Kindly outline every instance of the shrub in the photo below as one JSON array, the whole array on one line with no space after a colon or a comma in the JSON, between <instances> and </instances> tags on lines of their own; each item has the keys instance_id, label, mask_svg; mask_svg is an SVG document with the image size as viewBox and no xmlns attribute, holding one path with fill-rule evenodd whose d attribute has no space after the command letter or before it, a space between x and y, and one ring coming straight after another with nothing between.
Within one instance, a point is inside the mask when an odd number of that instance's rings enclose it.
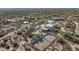
<instances>
[{"instance_id":1,"label":"shrub","mask_svg":"<svg viewBox=\"0 0 79 59\"><path fill-rule=\"evenodd\" d=\"M61 38L58 39L60 40L56 41L62 45L66 44L65 43L65 41Z\"/></svg>"}]
</instances>

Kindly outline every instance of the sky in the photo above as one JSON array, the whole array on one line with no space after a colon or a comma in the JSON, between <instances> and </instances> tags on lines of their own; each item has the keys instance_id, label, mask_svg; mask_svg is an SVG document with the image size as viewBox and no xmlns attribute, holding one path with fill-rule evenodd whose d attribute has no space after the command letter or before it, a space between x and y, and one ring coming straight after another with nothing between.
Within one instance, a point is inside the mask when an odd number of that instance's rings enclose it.
<instances>
[{"instance_id":1,"label":"sky","mask_svg":"<svg viewBox=\"0 0 79 59\"><path fill-rule=\"evenodd\" d=\"M77 7L78 9L79 5L79 0L0 0L0 8L21 8L19 7L24 8L76 8Z\"/></svg>"}]
</instances>

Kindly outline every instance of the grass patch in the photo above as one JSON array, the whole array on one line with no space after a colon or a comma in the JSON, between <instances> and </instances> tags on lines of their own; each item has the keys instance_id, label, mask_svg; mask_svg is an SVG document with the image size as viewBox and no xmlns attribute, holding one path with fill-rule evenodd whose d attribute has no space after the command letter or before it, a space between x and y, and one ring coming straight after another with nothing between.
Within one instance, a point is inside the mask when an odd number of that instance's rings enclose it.
<instances>
[{"instance_id":1,"label":"grass patch","mask_svg":"<svg viewBox=\"0 0 79 59\"><path fill-rule=\"evenodd\" d=\"M33 36L32 34L32 39L35 40L41 37L39 34L34 34Z\"/></svg>"},{"instance_id":2,"label":"grass patch","mask_svg":"<svg viewBox=\"0 0 79 59\"><path fill-rule=\"evenodd\" d=\"M63 34L65 38L69 38L67 39L73 42L78 43L79 43L79 36L74 34L75 33L69 32L64 32Z\"/></svg>"}]
</instances>

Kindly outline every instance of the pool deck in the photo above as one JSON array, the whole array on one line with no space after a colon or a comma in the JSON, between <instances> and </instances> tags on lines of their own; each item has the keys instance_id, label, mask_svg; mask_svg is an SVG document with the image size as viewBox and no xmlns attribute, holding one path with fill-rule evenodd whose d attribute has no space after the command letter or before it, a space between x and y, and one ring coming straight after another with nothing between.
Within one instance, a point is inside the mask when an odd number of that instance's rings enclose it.
<instances>
[{"instance_id":1,"label":"pool deck","mask_svg":"<svg viewBox=\"0 0 79 59\"><path fill-rule=\"evenodd\" d=\"M42 51L48 47L56 38L55 36L47 34L47 35L44 36L36 41L32 43L34 47Z\"/></svg>"}]
</instances>

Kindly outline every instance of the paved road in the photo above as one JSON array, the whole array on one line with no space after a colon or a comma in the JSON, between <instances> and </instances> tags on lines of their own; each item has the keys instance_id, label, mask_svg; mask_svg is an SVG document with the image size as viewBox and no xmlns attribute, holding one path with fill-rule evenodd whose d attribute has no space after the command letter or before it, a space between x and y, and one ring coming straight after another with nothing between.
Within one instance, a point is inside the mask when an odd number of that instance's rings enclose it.
<instances>
[{"instance_id":1,"label":"paved road","mask_svg":"<svg viewBox=\"0 0 79 59\"><path fill-rule=\"evenodd\" d=\"M5 38L10 36L14 34L16 32L14 31L10 33L9 33L2 37L0 39L5 39Z\"/></svg>"}]
</instances>

